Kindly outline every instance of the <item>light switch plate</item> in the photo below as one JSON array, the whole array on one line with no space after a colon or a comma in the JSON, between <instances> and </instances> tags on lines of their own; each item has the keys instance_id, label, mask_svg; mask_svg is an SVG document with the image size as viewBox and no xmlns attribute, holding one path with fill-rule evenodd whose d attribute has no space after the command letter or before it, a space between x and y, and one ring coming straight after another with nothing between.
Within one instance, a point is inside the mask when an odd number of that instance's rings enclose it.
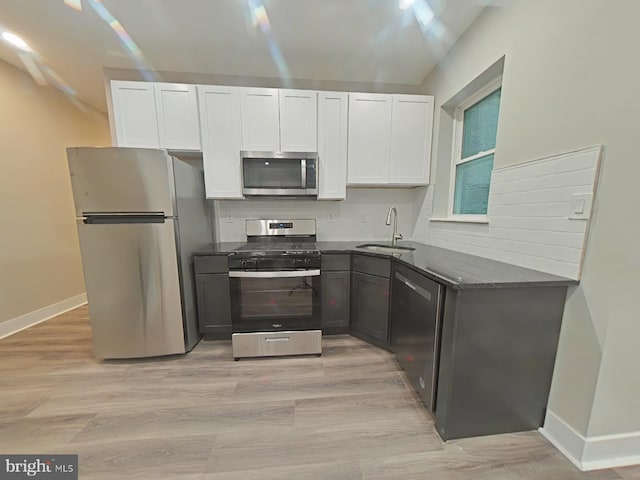
<instances>
[{"instance_id":1,"label":"light switch plate","mask_svg":"<svg viewBox=\"0 0 640 480\"><path fill-rule=\"evenodd\" d=\"M234 217L232 213L227 213L225 217L226 223L234 223Z\"/></svg>"},{"instance_id":2,"label":"light switch plate","mask_svg":"<svg viewBox=\"0 0 640 480\"><path fill-rule=\"evenodd\" d=\"M592 196L591 192L586 194L573 194L571 198L569 213L569 219L580 220L588 220L590 217L592 206Z\"/></svg>"}]
</instances>

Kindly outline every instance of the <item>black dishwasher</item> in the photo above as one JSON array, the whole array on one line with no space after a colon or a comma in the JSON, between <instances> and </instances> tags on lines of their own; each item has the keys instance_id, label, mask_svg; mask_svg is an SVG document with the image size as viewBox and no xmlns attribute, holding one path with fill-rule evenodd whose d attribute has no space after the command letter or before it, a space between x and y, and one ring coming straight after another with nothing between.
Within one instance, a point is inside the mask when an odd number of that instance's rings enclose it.
<instances>
[{"instance_id":1,"label":"black dishwasher","mask_svg":"<svg viewBox=\"0 0 640 480\"><path fill-rule=\"evenodd\" d=\"M440 326L442 315L442 300L444 289L440 284L408 268L397 264L392 272L391 347L408 378L430 411L434 411L435 407L439 348Z\"/></svg>"}]
</instances>

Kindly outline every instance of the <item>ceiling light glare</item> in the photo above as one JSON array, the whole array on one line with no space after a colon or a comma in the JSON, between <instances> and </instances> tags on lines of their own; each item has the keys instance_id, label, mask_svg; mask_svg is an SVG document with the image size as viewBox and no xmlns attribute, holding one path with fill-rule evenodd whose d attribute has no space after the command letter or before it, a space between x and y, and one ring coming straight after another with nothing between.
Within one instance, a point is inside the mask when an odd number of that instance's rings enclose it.
<instances>
[{"instance_id":1,"label":"ceiling light glare","mask_svg":"<svg viewBox=\"0 0 640 480\"><path fill-rule=\"evenodd\" d=\"M405 10L412 6L415 2L415 0L400 0L398 6L401 10Z\"/></svg>"},{"instance_id":2,"label":"ceiling light glare","mask_svg":"<svg viewBox=\"0 0 640 480\"><path fill-rule=\"evenodd\" d=\"M2 38L9 43L15 47L19 49L27 52L31 52L33 51L29 45L20 37L10 32L6 31L2 33Z\"/></svg>"},{"instance_id":3,"label":"ceiling light glare","mask_svg":"<svg viewBox=\"0 0 640 480\"><path fill-rule=\"evenodd\" d=\"M69 7L77 11L82 12L82 5L81 0L64 0L64 4Z\"/></svg>"}]
</instances>

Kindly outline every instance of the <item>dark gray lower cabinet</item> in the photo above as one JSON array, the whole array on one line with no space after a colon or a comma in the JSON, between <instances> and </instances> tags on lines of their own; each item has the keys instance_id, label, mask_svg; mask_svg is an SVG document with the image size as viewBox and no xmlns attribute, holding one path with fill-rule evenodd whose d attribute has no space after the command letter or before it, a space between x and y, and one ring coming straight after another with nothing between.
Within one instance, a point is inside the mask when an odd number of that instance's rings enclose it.
<instances>
[{"instance_id":1,"label":"dark gray lower cabinet","mask_svg":"<svg viewBox=\"0 0 640 480\"><path fill-rule=\"evenodd\" d=\"M321 308L321 323L323 334L337 334L348 333L350 322L350 294L351 272L351 255L347 253L322 253L321 260L322 279Z\"/></svg>"},{"instance_id":2,"label":"dark gray lower cabinet","mask_svg":"<svg viewBox=\"0 0 640 480\"><path fill-rule=\"evenodd\" d=\"M365 255L353 255L353 270L351 280L351 327L353 331L378 340L386 344L388 340L389 320L389 288L390 260L364 256Z\"/></svg>"},{"instance_id":3,"label":"dark gray lower cabinet","mask_svg":"<svg viewBox=\"0 0 640 480\"><path fill-rule=\"evenodd\" d=\"M196 276L196 282L198 305L198 315L200 331L203 334L211 334L217 337L230 337L231 333L231 315L230 300L229 279L228 274L200 274Z\"/></svg>"},{"instance_id":4,"label":"dark gray lower cabinet","mask_svg":"<svg viewBox=\"0 0 640 480\"><path fill-rule=\"evenodd\" d=\"M543 424L557 347L567 287L560 287L473 289L456 290L448 288L445 295L440 354L440 363L435 416L436 429L444 440L537 429Z\"/></svg>"},{"instance_id":5,"label":"dark gray lower cabinet","mask_svg":"<svg viewBox=\"0 0 640 480\"><path fill-rule=\"evenodd\" d=\"M439 349L439 336L442 313L442 301L444 288L434 281L408 268L396 264L393 269L392 282L391 331L391 348L414 388L425 404L432 412L435 408L435 402Z\"/></svg>"},{"instance_id":6,"label":"dark gray lower cabinet","mask_svg":"<svg viewBox=\"0 0 640 480\"><path fill-rule=\"evenodd\" d=\"M199 328L201 334L214 338L231 338L231 325L230 290L228 271L228 259L226 255L213 255L211 256L194 256L194 262Z\"/></svg>"},{"instance_id":7,"label":"dark gray lower cabinet","mask_svg":"<svg viewBox=\"0 0 640 480\"><path fill-rule=\"evenodd\" d=\"M321 324L323 329L343 328L345 329L349 327L350 319L350 282L351 280L349 271L322 271L322 295L321 318Z\"/></svg>"}]
</instances>

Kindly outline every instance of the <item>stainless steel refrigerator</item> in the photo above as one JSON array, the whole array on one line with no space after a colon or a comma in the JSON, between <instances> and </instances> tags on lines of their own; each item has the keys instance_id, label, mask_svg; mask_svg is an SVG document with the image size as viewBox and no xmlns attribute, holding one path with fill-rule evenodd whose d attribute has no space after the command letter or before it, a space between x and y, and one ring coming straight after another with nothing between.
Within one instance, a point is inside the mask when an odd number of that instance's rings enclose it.
<instances>
[{"instance_id":1,"label":"stainless steel refrigerator","mask_svg":"<svg viewBox=\"0 0 640 480\"><path fill-rule=\"evenodd\" d=\"M163 150L107 147L103 148L79 147L67 149L85 281L96 357L105 359L146 357L189 352L201 338L198 329L191 255L194 250L205 246L213 240L212 220L205 197L202 172L188 163L173 157Z\"/></svg>"}]
</instances>

